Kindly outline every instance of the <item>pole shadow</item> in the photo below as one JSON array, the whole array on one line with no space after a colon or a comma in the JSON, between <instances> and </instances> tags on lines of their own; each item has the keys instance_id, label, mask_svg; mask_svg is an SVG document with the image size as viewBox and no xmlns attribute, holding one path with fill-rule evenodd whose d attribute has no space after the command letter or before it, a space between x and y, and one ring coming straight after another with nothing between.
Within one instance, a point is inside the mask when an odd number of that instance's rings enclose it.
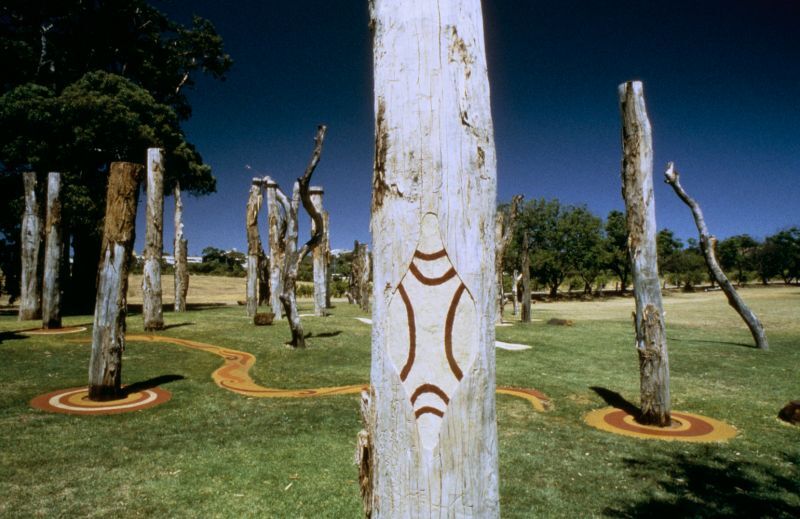
<instances>
[{"instance_id":1,"label":"pole shadow","mask_svg":"<svg viewBox=\"0 0 800 519\"><path fill-rule=\"evenodd\" d=\"M163 375L128 385L123 388L123 392L124 396L149 389L176 381L185 379L183 375L170 374L168 375Z\"/></svg>"},{"instance_id":2,"label":"pole shadow","mask_svg":"<svg viewBox=\"0 0 800 519\"><path fill-rule=\"evenodd\" d=\"M607 405L624 411L628 414L634 417L637 421L641 414L641 411L639 407L627 400L618 393L602 387L592 386L589 388L592 390L605 401Z\"/></svg>"}]
</instances>

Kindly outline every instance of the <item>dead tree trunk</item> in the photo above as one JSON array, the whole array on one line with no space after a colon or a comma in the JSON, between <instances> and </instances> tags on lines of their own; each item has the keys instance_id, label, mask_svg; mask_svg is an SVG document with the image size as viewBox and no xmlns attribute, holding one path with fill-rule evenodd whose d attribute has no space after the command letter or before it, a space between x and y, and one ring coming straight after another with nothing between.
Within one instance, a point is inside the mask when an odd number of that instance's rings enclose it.
<instances>
[{"instance_id":1,"label":"dead tree trunk","mask_svg":"<svg viewBox=\"0 0 800 519\"><path fill-rule=\"evenodd\" d=\"M357 285L359 307L367 313L370 309L369 281L371 270L370 256L367 243L360 244L358 259L359 263Z\"/></svg>"},{"instance_id":2,"label":"dead tree trunk","mask_svg":"<svg viewBox=\"0 0 800 519\"><path fill-rule=\"evenodd\" d=\"M754 312L750 309L739 295L722 270L717 260L715 249L717 240L708 230L699 204L687 194L680 184L679 175L672 162L670 162L665 173L665 182L670 185L681 200L691 209L699 234L699 241L709 270L712 275L712 280L716 281L724 292L730 305L741 317L748 327L758 348L764 350L769 349L767 338L762 324Z\"/></svg>"},{"instance_id":3,"label":"dead tree trunk","mask_svg":"<svg viewBox=\"0 0 800 519\"><path fill-rule=\"evenodd\" d=\"M40 252L42 240L42 222L41 207L38 197L37 188L38 184L35 172L25 172L23 175L25 207L22 220L21 233L21 270L19 307L18 320L33 320L41 318L41 299Z\"/></svg>"},{"instance_id":4,"label":"dead tree trunk","mask_svg":"<svg viewBox=\"0 0 800 519\"><path fill-rule=\"evenodd\" d=\"M374 517L497 517L499 513L494 368L494 331L497 290L495 264L496 167L480 0L375 0L370 4L374 39L375 149L371 223L374 256L373 267L372 395L366 415L370 466L371 488L366 494Z\"/></svg>"},{"instance_id":5,"label":"dead tree trunk","mask_svg":"<svg viewBox=\"0 0 800 519\"><path fill-rule=\"evenodd\" d=\"M270 305L277 321L282 318L282 305L280 297L283 291L282 277L285 260L285 236L287 224L285 216L281 212L277 196L278 186L270 177L264 177L264 184L266 188L268 217L270 251L269 262L270 276Z\"/></svg>"},{"instance_id":6,"label":"dead tree trunk","mask_svg":"<svg viewBox=\"0 0 800 519\"><path fill-rule=\"evenodd\" d=\"M360 306L360 298L361 294L359 289L358 282L360 278L359 270L361 263L359 259L360 247L358 240L355 240L353 250L351 257L351 262L350 275L348 279L348 302L351 304L356 304Z\"/></svg>"},{"instance_id":7,"label":"dead tree trunk","mask_svg":"<svg viewBox=\"0 0 800 519\"><path fill-rule=\"evenodd\" d=\"M518 215L519 205L523 198L523 195L515 195L512 199L511 205L508 213L498 212L496 218L496 239L497 245L495 257L495 269L497 277L498 289L498 295L497 322L502 323L505 303L505 296L503 282L503 263L505 252L513 236L515 226Z\"/></svg>"},{"instance_id":8,"label":"dead tree trunk","mask_svg":"<svg viewBox=\"0 0 800 519\"><path fill-rule=\"evenodd\" d=\"M144 330L149 331L160 330L164 328L162 301L161 262L163 251L163 211L164 199L163 176L163 150L158 148L149 148L147 154L146 225L145 236L143 278L142 284Z\"/></svg>"},{"instance_id":9,"label":"dead tree trunk","mask_svg":"<svg viewBox=\"0 0 800 519\"><path fill-rule=\"evenodd\" d=\"M319 245L314 248L313 253L313 260L314 312L315 316L322 316L326 315L327 267L326 257L327 253L327 240L328 232L325 221L322 204L324 192L323 187L311 187L309 191L312 204L317 212L321 214L322 230L321 228L322 237ZM311 226L311 231L312 235L316 232L315 223L312 219Z\"/></svg>"},{"instance_id":10,"label":"dead tree trunk","mask_svg":"<svg viewBox=\"0 0 800 519\"><path fill-rule=\"evenodd\" d=\"M323 240L325 253L324 254L324 259L326 267L326 278L325 282L326 286L325 297L325 307L328 309L332 308L331 297L332 296L331 289L331 279L332 275L331 262L332 255L331 254L329 226L330 224L329 214L327 211L323 211L323 222L325 230L325 234Z\"/></svg>"},{"instance_id":11,"label":"dead tree trunk","mask_svg":"<svg viewBox=\"0 0 800 519\"><path fill-rule=\"evenodd\" d=\"M512 288L511 286L512 294L512 315L516 316L518 313L518 295L519 297L518 285L520 281L520 275L517 269L514 268L512 276Z\"/></svg>"},{"instance_id":12,"label":"dead tree trunk","mask_svg":"<svg viewBox=\"0 0 800 519\"><path fill-rule=\"evenodd\" d=\"M527 323L531 322L531 301L530 278L529 238L528 234L526 231L523 238L521 254L522 258L521 262L522 278L522 293L521 316L521 322Z\"/></svg>"},{"instance_id":13,"label":"dead tree trunk","mask_svg":"<svg viewBox=\"0 0 800 519\"><path fill-rule=\"evenodd\" d=\"M636 342L640 366L641 422L649 425L666 426L671 424L670 411L669 368L662 298L657 263L655 206L654 201L652 171L653 164L651 127L647 114L641 81L622 83L618 88L622 119L622 143L623 151L622 172L623 196L626 207L626 223L628 235L628 251L631 263L636 307L635 320Z\"/></svg>"},{"instance_id":14,"label":"dead tree trunk","mask_svg":"<svg viewBox=\"0 0 800 519\"><path fill-rule=\"evenodd\" d=\"M128 272L135 234L135 224L139 185L143 175L143 165L121 162L111 163L108 186L101 258L97 277L98 283L92 335L92 346L89 370L89 398L98 401L118 398L121 394L122 355L125 345L125 320L127 308L126 298L128 285Z\"/></svg>"},{"instance_id":15,"label":"dead tree trunk","mask_svg":"<svg viewBox=\"0 0 800 519\"><path fill-rule=\"evenodd\" d=\"M251 184L249 196L246 208L246 228L248 248L246 279L246 308L248 317L253 318L257 312L258 302L259 269L263 252L258 226L258 216L260 212L262 203L262 178L253 178Z\"/></svg>"},{"instance_id":16,"label":"dead tree trunk","mask_svg":"<svg viewBox=\"0 0 800 519\"><path fill-rule=\"evenodd\" d=\"M188 243L183 234L183 229L184 225L182 219L183 208L180 185L176 184L174 191L175 204L174 225L175 230L174 247L174 290L175 294L174 309L175 312L182 312L186 311L186 301L189 283L188 260Z\"/></svg>"},{"instance_id":17,"label":"dead tree trunk","mask_svg":"<svg viewBox=\"0 0 800 519\"><path fill-rule=\"evenodd\" d=\"M313 173L320 159L326 130L325 125L320 125L317 131L314 150L310 161L303 176L299 178L294 184L292 201L288 201L282 192L276 190L277 196L285 211L287 224L285 238L285 265L283 273L283 291L280 296L291 332L292 338L289 344L295 348L305 348L305 338L303 329L297 309L296 296L296 281L300 265L306 255L321 243L323 226L322 216L315 208L311 200L309 184ZM298 250L297 246L298 232L298 211L301 201L304 208L314 223L314 231L310 239Z\"/></svg>"},{"instance_id":18,"label":"dead tree trunk","mask_svg":"<svg viewBox=\"0 0 800 519\"><path fill-rule=\"evenodd\" d=\"M57 328L61 328L62 323L61 316L61 278L62 254L64 249L62 237L62 226L60 192L61 178L59 172L50 172L48 176L46 205L45 246L42 308L43 329Z\"/></svg>"}]
</instances>

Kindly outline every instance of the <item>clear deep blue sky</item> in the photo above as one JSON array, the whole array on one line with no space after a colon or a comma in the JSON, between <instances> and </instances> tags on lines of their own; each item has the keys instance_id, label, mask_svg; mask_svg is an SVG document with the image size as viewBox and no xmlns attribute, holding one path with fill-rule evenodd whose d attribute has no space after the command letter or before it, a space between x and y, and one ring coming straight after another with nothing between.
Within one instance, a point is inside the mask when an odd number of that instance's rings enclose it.
<instances>
[{"instance_id":1,"label":"clear deep blue sky","mask_svg":"<svg viewBox=\"0 0 800 519\"><path fill-rule=\"evenodd\" d=\"M800 225L800 4L797 0L582 1L484 0L483 5L498 164L498 197L503 202L519 191L529 198L558 198L566 204L585 204L599 216L623 207L620 192L620 121L616 89L619 82L642 79L654 135L657 215L659 228L668 227L684 239L697 234L689 211L661 180L666 161L675 160L685 189L701 203L711 232L722 238L743 232L762 238L788 225ZM373 148L372 54L366 0L236 0L172 0L155 4L177 20L187 22L194 13L213 21L235 63L225 83L201 79L190 94L194 115L184 128L218 178L218 192L208 197L185 199L185 225L192 255L209 246L246 250L244 211L251 176L270 174L286 191L307 165L317 123L328 124L324 153L312 183L326 187L324 203L331 215L332 247L351 248L354 239L369 241L369 213ZM172 227L165 225L165 243L171 252ZM308 221L301 219L301 240L307 237ZM171 223L172 198L167 199L166 216ZM143 235L140 231L136 249L141 250Z\"/></svg>"}]
</instances>

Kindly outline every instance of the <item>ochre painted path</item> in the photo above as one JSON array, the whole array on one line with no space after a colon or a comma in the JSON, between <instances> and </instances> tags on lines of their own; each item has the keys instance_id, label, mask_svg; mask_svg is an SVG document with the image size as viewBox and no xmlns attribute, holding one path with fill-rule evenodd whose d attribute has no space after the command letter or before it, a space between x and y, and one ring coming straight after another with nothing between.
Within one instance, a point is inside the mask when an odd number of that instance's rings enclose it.
<instances>
[{"instance_id":1,"label":"ochre painted path","mask_svg":"<svg viewBox=\"0 0 800 519\"><path fill-rule=\"evenodd\" d=\"M671 441L698 442L724 442L736 436L737 432L735 428L723 422L696 414L672 411L671 415L673 422L671 426L667 427L648 426L637 423L633 416L624 410L612 407L608 407L590 412L585 417L586 424L601 430L621 435L645 439L653 439Z\"/></svg>"},{"instance_id":2,"label":"ochre painted path","mask_svg":"<svg viewBox=\"0 0 800 519\"><path fill-rule=\"evenodd\" d=\"M256 357L249 353L200 342L185 339L156 335L127 335L127 341L134 342L169 343L214 354L222 357L225 361L223 365L212 373L213 380L221 387L235 393L252 397L269 398L299 398L353 394L357 394L368 389L368 384L363 384L305 389L287 389L269 388L259 385L252 380L249 374L250 369L255 363ZM533 389L498 387L497 393L518 397L527 401L538 411L543 411L550 406L550 401L547 396Z\"/></svg>"}]
</instances>

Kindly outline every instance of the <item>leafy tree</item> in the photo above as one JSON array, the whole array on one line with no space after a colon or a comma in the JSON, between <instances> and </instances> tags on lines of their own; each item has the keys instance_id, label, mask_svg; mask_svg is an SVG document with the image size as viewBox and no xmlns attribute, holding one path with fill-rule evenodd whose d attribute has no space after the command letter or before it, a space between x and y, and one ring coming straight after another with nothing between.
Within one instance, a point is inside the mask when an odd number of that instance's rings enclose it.
<instances>
[{"instance_id":1,"label":"leafy tree","mask_svg":"<svg viewBox=\"0 0 800 519\"><path fill-rule=\"evenodd\" d=\"M627 248L627 230L625 216L622 212L615 210L611 210L607 216L605 226L605 238L603 246L603 261L606 267L612 271L617 276L620 281L620 286L622 293L627 290L628 281L631 266Z\"/></svg>"},{"instance_id":2,"label":"leafy tree","mask_svg":"<svg viewBox=\"0 0 800 519\"><path fill-rule=\"evenodd\" d=\"M757 240L746 234L729 237L719 242L717 246L717 252L721 268L729 272L733 273L733 277L738 285L740 285L748 280L748 272L754 269L754 257L756 249L759 245Z\"/></svg>"},{"instance_id":3,"label":"leafy tree","mask_svg":"<svg viewBox=\"0 0 800 519\"><path fill-rule=\"evenodd\" d=\"M683 243L680 239L675 237L674 232L665 228L658 232L656 237L659 272L665 280L676 277L683 247Z\"/></svg>"},{"instance_id":4,"label":"leafy tree","mask_svg":"<svg viewBox=\"0 0 800 519\"><path fill-rule=\"evenodd\" d=\"M769 250L771 267L775 274L781 277L787 285L793 281L800 282L800 228L796 227L791 227L766 238L765 245Z\"/></svg>"},{"instance_id":5,"label":"leafy tree","mask_svg":"<svg viewBox=\"0 0 800 519\"><path fill-rule=\"evenodd\" d=\"M593 284L604 268L601 260L603 251L603 223L601 219L593 214L584 206L567 208L560 222L560 228L564 234L565 253L568 264L575 270L582 281L584 293L591 294Z\"/></svg>"}]
</instances>

